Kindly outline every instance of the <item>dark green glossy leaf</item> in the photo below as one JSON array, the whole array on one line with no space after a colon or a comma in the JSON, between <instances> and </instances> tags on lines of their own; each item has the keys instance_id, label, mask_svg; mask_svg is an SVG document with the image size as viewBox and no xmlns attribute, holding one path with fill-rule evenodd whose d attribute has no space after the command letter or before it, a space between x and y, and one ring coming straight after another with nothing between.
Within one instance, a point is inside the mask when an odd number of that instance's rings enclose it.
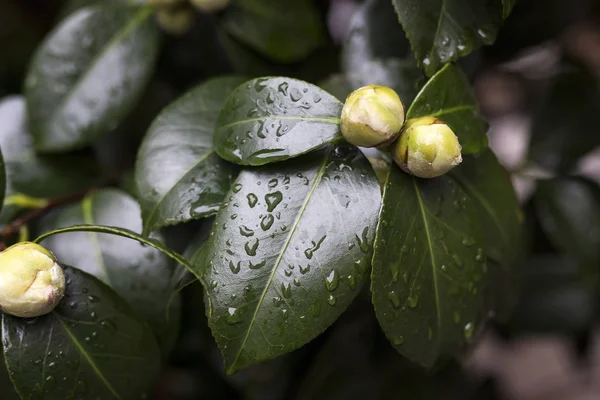
<instances>
[{"instance_id":1,"label":"dark green glossy leaf","mask_svg":"<svg viewBox=\"0 0 600 400\"><path fill-rule=\"evenodd\" d=\"M3 352L0 352L0 393L2 393L2 400L19 400L20 398L15 391L14 386L11 380L4 360L4 356Z\"/></svg>"},{"instance_id":2,"label":"dark green glossy leaf","mask_svg":"<svg viewBox=\"0 0 600 400\"><path fill-rule=\"evenodd\" d=\"M138 196L142 209L145 234L158 228L208 216L217 211L232 182L234 171L232 166L219 158L213 151L213 134L218 114L232 90L244 82L243 78L238 77L215 78L196 87L164 109L157 117L148 131L138 153L136 168L136 183Z\"/></svg>"},{"instance_id":3,"label":"dark green glossy leaf","mask_svg":"<svg viewBox=\"0 0 600 400\"><path fill-rule=\"evenodd\" d=\"M22 398L55 400L78 399L136 399L149 397L157 380L160 364L160 354L152 332L121 298L108 287L92 276L70 267L65 267L67 286L65 297L53 312L44 316L32 319L18 318L2 314L2 337L6 362L16 388Z\"/></svg>"},{"instance_id":4,"label":"dark green glossy leaf","mask_svg":"<svg viewBox=\"0 0 600 400\"><path fill-rule=\"evenodd\" d=\"M440 358L454 355L481 327L491 309L496 286L503 271L498 262L510 268L517 251L516 244L519 240L518 204L508 177L491 151L487 150L478 156L466 156L462 165L450 173L435 179L423 180L412 177L402 172L395 166L391 168L384 191L382 208L375 242L371 288L377 317L386 335L399 352L415 362L430 367Z\"/></svg>"},{"instance_id":5,"label":"dark green glossy leaf","mask_svg":"<svg viewBox=\"0 0 600 400\"><path fill-rule=\"evenodd\" d=\"M392 0L397 14L409 40L416 57L428 76L432 75L444 64L458 59L467 55L481 46L491 44L495 41L499 27L502 23L503 15L507 10L507 6L503 7L500 0Z\"/></svg>"},{"instance_id":6,"label":"dark green glossy leaf","mask_svg":"<svg viewBox=\"0 0 600 400\"><path fill-rule=\"evenodd\" d=\"M207 294L212 304L206 307L209 323L223 355L229 373L286 353L303 345L325 330L347 307L365 280L370 267L371 247L380 199L379 185L368 163L357 148L347 145L332 145L325 150L312 153L294 162L242 171L217 216L210 238L202 252L205 259L202 275L209 284Z\"/></svg>"},{"instance_id":7,"label":"dark green glossy leaf","mask_svg":"<svg viewBox=\"0 0 600 400\"><path fill-rule=\"evenodd\" d=\"M51 250L63 264L81 266L82 270L95 276L113 288L140 316L144 317L163 345L170 345L173 339L169 336L171 325L166 319L166 306L174 289L173 275L174 269L165 255L153 248L119 236L101 234L90 232L76 232L49 237L43 245ZM139 206L135 200L123 192L113 189L106 189L94 193L84 198L81 202L62 207L42 219L38 226L38 231L44 232L72 225L88 224L112 225L139 232L142 226ZM176 321L179 309L175 308L169 311ZM156 240L162 240L161 235L153 235Z\"/></svg>"},{"instance_id":8,"label":"dark green glossy leaf","mask_svg":"<svg viewBox=\"0 0 600 400\"><path fill-rule=\"evenodd\" d=\"M134 106L151 76L158 51L158 33L152 17L152 7L100 4L81 9L70 16L52 31L36 52L27 75L25 90L31 130L34 136L36 149L47 152L57 152L82 147L115 128Z\"/></svg>"},{"instance_id":9,"label":"dark green glossy leaf","mask_svg":"<svg viewBox=\"0 0 600 400\"><path fill-rule=\"evenodd\" d=\"M215 136L215 150L224 159L243 165L260 165L288 159L308 152L331 142L341 137L339 126L339 118L341 114L342 103L328 93L317 87L305 82L285 77L257 78L240 86L229 96L218 118Z\"/></svg>"},{"instance_id":10,"label":"dark green glossy leaf","mask_svg":"<svg viewBox=\"0 0 600 400\"><path fill-rule=\"evenodd\" d=\"M237 40L246 44L262 54L276 61L287 63L301 60L322 44L324 36L324 27L317 9L311 0L296 0L288 2L283 2L279 0L234 0L232 4L227 10L223 21L223 25L226 31Z\"/></svg>"},{"instance_id":11,"label":"dark green glossy leaf","mask_svg":"<svg viewBox=\"0 0 600 400\"><path fill-rule=\"evenodd\" d=\"M353 89L357 89L370 84L378 84L392 87L399 95L405 104L410 104L417 94L417 83L424 78L410 51L410 46L394 13L393 8L389 0L368 0L354 15L346 43L343 50L342 67Z\"/></svg>"},{"instance_id":12,"label":"dark green glossy leaf","mask_svg":"<svg viewBox=\"0 0 600 400\"><path fill-rule=\"evenodd\" d=\"M597 279L600 262L600 187L595 183L581 178L565 177L538 182L538 187L534 197L537 215L541 225L550 239L557 248L563 251L585 271L590 284Z\"/></svg>"},{"instance_id":13,"label":"dark green glossy leaf","mask_svg":"<svg viewBox=\"0 0 600 400\"><path fill-rule=\"evenodd\" d=\"M450 126L458 137L464 154L478 153L487 147L487 123L478 112L478 103L471 90L470 85L466 77L459 67L449 64L430 79L421 90L407 112L407 118L415 118L425 116L433 116L443 121Z\"/></svg>"},{"instance_id":14,"label":"dark green glossy leaf","mask_svg":"<svg viewBox=\"0 0 600 400\"><path fill-rule=\"evenodd\" d=\"M0 101L0 146L4 154L7 178L6 187L6 210L3 210L2 218L9 217L22 208L13 201L13 195L20 194L32 197L43 198L56 198L89 187L92 183L97 170L93 161L84 157L68 155L52 156L45 156L37 155L33 148L33 141L27 127L25 101L23 97L17 96L11 96Z\"/></svg>"},{"instance_id":15,"label":"dark green glossy leaf","mask_svg":"<svg viewBox=\"0 0 600 400\"><path fill-rule=\"evenodd\" d=\"M531 131L531 137L529 157L533 161L546 168L563 172L568 172L577 162L579 158L600 145L600 135L596 134L597 126L593 117L600 114L600 92L598 88L598 80L591 72L582 66L573 64L564 64L564 71L551 82L533 117Z\"/></svg>"}]
</instances>

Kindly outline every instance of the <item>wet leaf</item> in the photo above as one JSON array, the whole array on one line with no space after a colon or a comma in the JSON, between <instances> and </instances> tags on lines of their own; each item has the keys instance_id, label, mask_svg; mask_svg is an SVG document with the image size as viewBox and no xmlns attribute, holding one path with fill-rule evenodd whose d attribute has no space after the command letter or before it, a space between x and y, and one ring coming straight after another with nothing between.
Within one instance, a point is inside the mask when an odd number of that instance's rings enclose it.
<instances>
[{"instance_id":1,"label":"wet leaf","mask_svg":"<svg viewBox=\"0 0 600 400\"><path fill-rule=\"evenodd\" d=\"M319 12L311 0L295 0L291 2L283 2L279 0L234 0L227 10L223 20L223 25L227 33L239 41L246 44L258 52L276 61L286 63L302 60L323 43L324 35L324 28Z\"/></svg>"},{"instance_id":2,"label":"wet leaf","mask_svg":"<svg viewBox=\"0 0 600 400\"><path fill-rule=\"evenodd\" d=\"M565 177L539 181L534 199L538 218L545 232L556 247L566 253L585 273L587 280L590 284L597 280L600 261L600 187L596 183L581 178Z\"/></svg>"},{"instance_id":3,"label":"wet leaf","mask_svg":"<svg viewBox=\"0 0 600 400\"><path fill-rule=\"evenodd\" d=\"M597 78L593 73L580 65L566 64L562 66L564 71L554 78L549 84L544 97L540 102L534 114L531 129L531 136L529 157L533 161L546 168L564 173L570 171L581 157L600 145L600 135L590 133L597 129L594 118L589 117L600 113L600 95Z\"/></svg>"},{"instance_id":4,"label":"wet leaf","mask_svg":"<svg viewBox=\"0 0 600 400\"><path fill-rule=\"evenodd\" d=\"M97 169L93 161L85 157L69 155L62 155L44 156L36 154L33 148L33 140L27 127L25 99L20 96L10 96L0 100L0 146L4 154L7 180L5 209L2 214L2 219L9 218L22 207L14 201L14 195L24 195L36 198L56 198L86 188L93 182Z\"/></svg>"},{"instance_id":5,"label":"wet leaf","mask_svg":"<svg viewBox=\"0 0 600 400\"><path fill-rule=\"evenodd\" d=\"M174 340L172 323L166 320L166 307L176 283L173 278L174 269L165 255L153 248L119 236L87 232L75 232L49 237L43 245L53 252L61 262L70 265L80 265L82 270L97 277L116 291L141 316L148 322L166 353ZM112 225L139 232L142 224L139 205L133 198L123 192L113 189L104 189L87 196L80 202L63 207L53 212L41 220L38 226L38 232L44 232L79 224L89 224ZM179 310L176 306L170 313L176 323ZM162 241L162 235L154 235L154 239Z\"/></svg>"},{"instance_id":6,"label":"wet leaf","mask_svg":"<svg viewBox=\"0 0 600 400\"><path fill-rule=\"evenodd\" d=\"M428 116L433 116L443 121L451 127L459 139L463 154L477 153L486 148L488 143L487 134L487 124L478 111L478 103L472 92L471 87L466 77L459 67L449 64L432 77L421 90L407 112L407 119Z\"/></svg>"},{"instance_id":7,"label":"wet leaf","mask_svg":"<svg viewBox=\"0 0 600 400\"><path fill-rule=\"evenodd\" d=\"M242 171L217 216L211 235L202 252L205 260L201 273L208 285L207 295L213 305L206 308L210 326L223 355L229 373L286 353L307 343L326 329L345 310L364 282L369 270L376 217L380 202L379 186L368 162L358 149L348 145L332 145L325 150L309 154L292 162Z\"/></svg>"},{"instance_id":8,"label":"wet leaf","mask_svg":"<svg viewBox=\"0 0 600 400\"><path fill-rule=\"evenodd\" d=\"M102 4L82 8L62 21L49 35L35 53L26 78L25 91L31 131L34 136L36 149L46 152L58 152L82 147L115 128L134 106L151 76L158 51L158 33L152 17L152 8L146 6Z\"/></svg>"},{"instance_id":9,"label":"wet leaf","mask_svg":"<svg viewBox=\"0 0 600 400\"><path fill-rule=\"evenodd\" d=\"M320 88L299 80L283 77L255 79L240 86L229 96L218 118L215 136L215 150L224 159L242 165L261 165L295 157L330 143L341 137L339 126L339 118L341 114L342 103Z\"/></svg>"},{"instance_id":10,"label":"wet leaf","mask_svg":"<svg viewBox=\"0 0 600 400\"><path fill-rule=\"evenodd\" d=\"M392 87L398 94L405 104L410 104L418 93L417 85L424 77L411 52L409 43L394 13L393 8L389 0L369 0L363 4L353 17L349 34L343 49L342 60L342 69L354 90L370 84L377 84Z\"/></svg>"},{"instance_id":11,"label":"wet leaf","mask_svg":"<svg viewBox=\"0 0 600 400\"><path fill-rule=\"evenodd\" d=\"M440 358L452 356L479 331L493 305L498 279L503 278L503 268L511 267L518 249L519 235L518 204L508 177L491 151L487 150L479 155L465 157L463 164L452 172L435 179L423 180L412 177L393 166L388 174L375 242L372 275L372 287L373 301L379 322L389 340L399 352L414 362L430 367Z\"/></svg>"},{"instance_id":12,"label":"wet leaf","mask_svg":"<svg viewBox=\"0 0 600 400\"><path fill-rule=\"evenodd\" d=\"M215 213L228 190L234 177L234 167L219 158L213 151L213 136L216 120L225 100L232 90L243 82L243 77L225 77L210 80L194 88L164 109L157 117L149 129L138 153L136 168L136 183L138 196L142 209L145 234L158 228L208 216Z\"/></svg>"},{"instance_id":13,"label":"wet leaf","mask_svg":"<svg viewBox=\"0 0 600 400\"><path fill-rule=\"evenodd\" d=\"M420 66L424 68L427 75L431 76L444 64L456 60L469 54L483 45L490 45L495 41L498 30L506 13L510 11L510 5L507 0L503 8L500 0L392 0L400 22L404 29Z\"/></svg>"},{"instance_id":14,"label":"wet leaf","mask_svg":"<svg viewBox=\"0 0 600 400\"><path fill-rule=\"evenodd\" d=\"M65 267L67 286L65 297L52 313L31 319L13 317L6 314L2 314L2 336L6 363L16 388L22 398L58 400L102 398L131 399L149 397L157 380L160 364L160 354L152 332L121 298L108 287L92 276L70 267Z\"/></svg>"}]
</instances>

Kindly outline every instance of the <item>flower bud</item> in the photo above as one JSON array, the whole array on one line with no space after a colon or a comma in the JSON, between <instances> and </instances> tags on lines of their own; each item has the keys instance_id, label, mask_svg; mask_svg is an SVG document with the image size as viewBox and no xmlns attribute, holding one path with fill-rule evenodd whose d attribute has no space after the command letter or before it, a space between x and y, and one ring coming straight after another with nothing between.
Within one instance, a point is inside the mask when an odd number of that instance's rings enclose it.
<instances>
[{"instance_id":1,"label":"flower bud","mask_svg":"<svg viewBox=\"0 0 600 400\"><path fill-rule=\"evenodd\" d=\"M342 110L340 125L342 134L347 141L357 146L366 147L382 146L391 143L396 140L405 121L405 110L401 100L394 90L385 86L375 85L369 85L356 90L348 96Z\"/></svg>"},{"instance_id":2,"label":"flower bud","mask_svg":"<svg viewBox=\"0 0 600 400\"><path fill-rule=\"evenodd\" d=\"M221 10L225 8L230 4L230 0L191 0L191 4L198 10L205 13L210 13L215 12Z\"/></svg>"},{"instance_id":3,"label":"flower bud","mask_svg":"<svg viewBox=\"0 0 600 400\"><path fill-rule=\"evenodd\" d=\"M177 36L185 34L193 25L195 16L193 11L187 7L182 8L177 8L173 9L167 8L158 9L156 13L156 18L159 25L164 31L172 35Z\"/></svg>"},{"instance_id":4,"label":"flower bud","mask_svg":"<svg viewBox=\"0 0 600 400\"><path fill-rule=\"evenodd\" d=\"M63 297L65 290L65 280L64 273L53 254L42 246L31 242L21 242L6 249L0 253L0 311L19 317L37 317L51 312Z\"/></svg>"},{"instance_id":5,"label":"flower bud","mask_svg":"<svg viewBox=\"0 0 600 400\"><path fill-rule=\"evenodd\" d=\"M434 117L421 117L423 118L408 120L393 150L393 158L397 165L406 172L421 178L431 178L439 176L447 172L462 162L461 147L456 136L449 126Z\"/></svg>"}]
</instances>

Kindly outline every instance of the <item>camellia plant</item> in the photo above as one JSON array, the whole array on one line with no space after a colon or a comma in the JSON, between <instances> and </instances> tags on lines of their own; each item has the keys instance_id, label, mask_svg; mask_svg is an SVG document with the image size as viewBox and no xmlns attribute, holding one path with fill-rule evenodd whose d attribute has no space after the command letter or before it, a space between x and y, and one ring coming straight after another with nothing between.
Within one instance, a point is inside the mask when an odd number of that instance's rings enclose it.
<instances>
[{"instance_id":1,"label":"camellia plant","mask_svg":"<svg viewBox=\"0 0 600 400\"><path fill-rule=\"evenodd\" d=\"M56 9L53 26L37 44L22 75L22 92L0 99L0 146L3 154L0 273L3 354L9 381L2 398L42 399L259 398L300 398L366 398L363 391L328 397L325 380L335 382L349 364L363 364L379 389L367 385L367 394L394 384L395 374L406 373L404 381L432 379L469 353L486 326L510 326L515 272L523 253L522 226L525 219L509 176L488 145L488 125L481 113L462 58L492 44L516 0L447 1L367 0L357 8L340 51L326 31L323 16L335 8L330 2L307 0L71 0ZM202 391L170 390L164 387L195 386L175 372L188 368L202 375ZM587 182L544 182L545 192L587 191ZM549 196L538 198L545 222L565 203ZM260 374L274 380L268 396L255 380ZM368 334L360 334L350 320L369 326ZM369 356L352 356L354 347L369 349ZM348 337L353 347L334 347ZM343 352L347 361L334 361Z\"/></svg>"}]
</instances>

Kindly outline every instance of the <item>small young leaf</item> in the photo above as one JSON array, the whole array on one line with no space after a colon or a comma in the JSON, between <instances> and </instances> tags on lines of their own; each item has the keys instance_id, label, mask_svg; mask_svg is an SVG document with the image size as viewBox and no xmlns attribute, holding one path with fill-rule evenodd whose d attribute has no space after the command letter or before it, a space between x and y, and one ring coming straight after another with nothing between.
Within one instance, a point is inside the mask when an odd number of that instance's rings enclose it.
<instances>
[{"instance_id":1,"label":"small young leaf","mask_svg":"<svg viewBox=\"0 0 600 400\"><path fill-rule=\"evenodd\" d=\"M207 296L212 302L206 307L210 326L223 355L229 373L286 353L303 345L325 330L345 310L359 290L369 271L376 217L380 202L379 186L368 162L358 149L348 145L331 145L326 150L315 152L289 163L242 171L217 216L209 239L202 251L201 274L209 284Z\"/></svg>"},{"instance_id":2,"label":"small young leaf","mask_svg":"<svg viewBox=\"0 0 600 400\"><path fill-rule=\"evenodd\" d=\"M82 270L95 276L115 290L137 312L147 321L159 339L162 348L164 345L166 354L172 338L168 337L171 325L166 319L166 306L172 293L175 289L173 279L174 270L167 257L155 249L122 237L91 232L74 232L48 238L43 245L56 255L60 262L69 265L80 265ZM142 225L139 206L135 200L123 192L113 189L105 189L86 196L81 202L63 207L46 216L39 222L38 231L43 232L67 226L87 223L91 224L112 225L140 232ZM170 315L176 316L178 310L170 310ZM161 236L154 235L155 239L162 240Z\"/></svg>"},{"instance_id":3,"label":"small young leaf","mask_svg":"<svg viewBox=\"0 0 600 400\"><path fill-rule=\"evenodd\" d=\"M391 4L389 0L369 0L362 5L353 17L348 36L343 49L342 60L342 68L354 90L370 84L378 84L393 88L405 104L411 104L417 93L417 85L424 77L410 51L410 46L401 27L398 23Z\"/></svg>"},{"instance_id":4,"label":"small young leaf","mask_svg":"<svg viewBox=\"0 0 600 400\"><path fill-rule=\"evenodd\" d=\"M17 391L23 399L41 398L51 400L102 398L100 399L134 399L150 397L158 376L160 365L160 354L152 332L121 298L108 287L94 277L71 267L65 267L66 289L65 297L52 313L32 319L18 318L2 313L2 337L6 363Z\"/></svg>"},{"instance_id":5,"label":"small young leaf","mask_svg":"<svg viewBox=\"0 0 600 400\"><path fill-rule=\"evenodd\" d=\"M301 60L322 44L324 36L324 27L317 9L311 0L297 0L285 2L278 0L234 0L232 4L227 10L223 22L225 30L234 38L248 45L258 52L276 61L287 63Z\"/></svg>"},{"instance_id":6,"label":"small young leaf","mask_svg":"<svg viewBox=\"0 0 600 400\"><path fill-rule=\"evenodd\" d=\"M34 56L26 79L25 90L31 130L34 136L36 149L46 152L58 152L82 147L113 129L134 106L150 78L158 52L158 32L152 18L152 8L145 6L100 4L81 9L68 17L48 36Z\"/></svg>"},{"instance_id":7,"label":"small young leaf","mask_svg":"<svg viewBox=\"0 0 600 400\"><path fill-rule=\"evenodd\" d=\"M20 96L12 96L1 99L0 104L0 146L4 154L6 173L6 201L12 200L15 196L52 199L86 188L92 183L97 171L94 162L87 157L64 155L43 156L36 154L33 148L33 140L27 128L25 99ZM6 221L23 207L13 202L7 203L0 219Z\"/></svg>"},{"instance_id":8,"label":"small young leaf","mask_svg":"<svg viewBox=\"0 0 600 400\"><path fill-rule=\"evenodd\" d=\"M284 77L257 78L240 86L229 96L219 116L215 133L215 150L224 159L242 165L260 165L292 158L328 144L341 137L339 126L339 118L341 114L342 103L328 93L317 87L299 80Z\"/></svg>"},{"instance_id":9,"label":"small young leaf","mask_svg":"<svg viewBox=\"0 0 600 400\"><path fill-rule=\"evenodd\" d=\"M538 182L538 188L534 197L538 218L544 230L557 248L563 250L585 272L588 283L592 283L598 279L598 267L600 263L600 188L596 183L580 178L559 178Z\"/></svg>"},{"instance_id":10,"label":"small young leaf","mask_svg":"<svg viewBox=\"0 0 600 400\"><path fill-rule=\"evenodd\" d=\"M491 44L495 41L499 27L506 12L510 10L510 6L505 3L504 8L499 0L392 0L399 19L411 44L416 57L428 76L432 76L443 64L456 60L467 55L481 46Z\"/></svg>"},{"instance_id":11,"label":"small young leaf","mask_svg":"<svg viewBox=\"0 0 600 400\"><path fill-rule=\"evenodd\" d=\"M216 119L227 97L245 79L238 77L224 77L208 81L194 88L163 110L154 121L141 144L137 159L135 175L138 198L141 205L144 224L144 234L161 227L204 217L216 213L233 179L234 167L219 158L214 152L212 143Z\"/></svg>"},{"instance_id":12,"label":"small young leaf","mask_svg":"<svg viewBox=\"0 0 600 400\"><path fill-rule=\"evenodd\" d=\"M408 119L426 116L432 116L442 120L451 127L459 139L463 154L468 154L480 152L487 147L487 122L478 114L478 103L471 90L468 80L459 67L449 64L432 77L421 90L407 112Z\"/></svg>"},{"instance_id":13,"label":"small young leaf","mask_svg":"<svg viewBox=\"0 0 600 400\"><path fill-rule=\"evenodd\" d=\"M371 287L376 314L380 324L388 338L399 352L415 362L430 368L440 358L454 355L481 327L493 305L496 284L503 271L498 262L509 268L517 249L519 229L517 200L510 182L491 151L487 151L479 155L466 157L464 163L452 172L435 179L423 180L409 176L394 166L389 172L383 196L383 203L375 241Z\"/></svg>"}]
</instances>

